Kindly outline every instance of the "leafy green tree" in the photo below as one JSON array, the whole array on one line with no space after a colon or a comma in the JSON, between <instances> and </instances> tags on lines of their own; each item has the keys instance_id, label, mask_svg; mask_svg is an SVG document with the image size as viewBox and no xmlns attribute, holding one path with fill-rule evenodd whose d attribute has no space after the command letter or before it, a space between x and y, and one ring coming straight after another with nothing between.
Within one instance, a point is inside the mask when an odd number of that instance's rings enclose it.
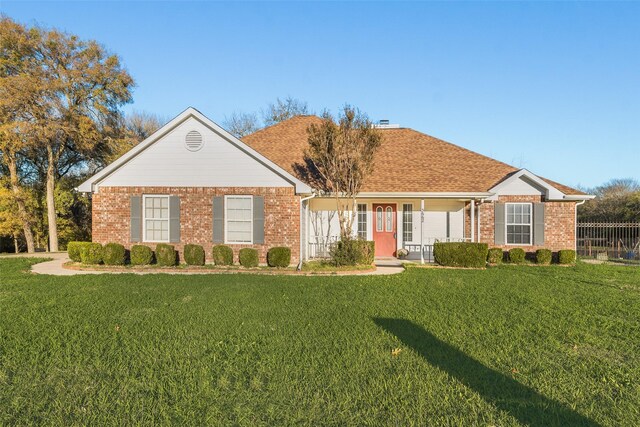
<instances>
[{"instance_id":1,"label":"leafy green tree","mask_svg":"<svg viewBox=\"0 0 640 427\"><path fill-rule=\"evenodd\" d=\"M585 192L596 195L595 199L587 202L578 208L578 219L582 222L640 222L640 183L632 179L614 179L602 185L591 189L584 189Z\"/></svg>"},{"instance_id":2,"label":"leafy green tree","mask_svg":"<svg viewBox=\"0 0 640 427\"><path fill-rule=\"evenodd\" d=\"M131 90L134 84L133 79L121 65L119 57L109 53L95 41L85 41L75 36L55 30L44 30L37 27L27 28L4 17L0 22L0 32L11 36L0 45L0 71L2 78L0 84L0 109L3 113L5 132L17 134L26 147L19 147L37 167L44 169L49 248L52 252L58 250L58 230L55 192L57 180L67 172L83 165L97 153L109 153L108 145L117 138L122 117L120 106L131 101Z\"/></svg>"}]
</instances>

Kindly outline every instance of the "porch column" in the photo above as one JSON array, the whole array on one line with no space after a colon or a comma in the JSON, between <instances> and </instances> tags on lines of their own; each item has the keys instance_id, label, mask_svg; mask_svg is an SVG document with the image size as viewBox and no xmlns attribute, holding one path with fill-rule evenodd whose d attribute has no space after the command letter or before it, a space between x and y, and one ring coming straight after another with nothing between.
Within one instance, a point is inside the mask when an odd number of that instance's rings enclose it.
<instances>
[{"instance_id":1,"label":"porch column","mask_svg":"<svg viewBox=\"0 0 640 427\"><path fill-rule=\"evenodd\" d=\"M475 200L471 198L470 205L470 238L471 242L474 242L475 238Z\"/></svg>"},{"instance_id":2,"label":"porch column","mask_svg":"<svg viewBox=\"0 0 640 427\"><path fill-rule=\"evenodd\" d=\"M421 264L424 264L423 241L423 236L424 214L424 199L421 199L421 204L420 225L420 256Z\"/></svg>"},{"instance_id":3,"label":"porch column","mask_svg":"<svg viewBox=\"0 0 640 427\"><path fill-rule=\"evenodd\" d=\"M477 242L481 242L481 205L483 202L484 201L480 201L477 206Z\"/></svg>"}]
</instances>

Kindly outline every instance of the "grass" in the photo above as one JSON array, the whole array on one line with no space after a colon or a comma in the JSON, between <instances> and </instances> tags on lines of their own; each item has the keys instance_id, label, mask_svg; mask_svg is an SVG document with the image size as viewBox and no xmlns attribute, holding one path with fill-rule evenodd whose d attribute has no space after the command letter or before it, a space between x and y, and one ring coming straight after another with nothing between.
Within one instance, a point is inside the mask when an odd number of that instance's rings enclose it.
<instances>
[{"instance_id":1,"label":"grass","mask_svg":"<svg viewBox=\"0 0 640 427\"><path fill-rule=\"evenodd\" d=\"M574 267L497 267L484 270L410 269L398 276L315 277L240 275L86 275L67 277L35 276L25 272L36 259L0 258L0 425L52 424L57 425L148 425L167 424L190 425L545 425L637 425L640 408L640 268L579 264Z\"/></svg>"}]
</instances>

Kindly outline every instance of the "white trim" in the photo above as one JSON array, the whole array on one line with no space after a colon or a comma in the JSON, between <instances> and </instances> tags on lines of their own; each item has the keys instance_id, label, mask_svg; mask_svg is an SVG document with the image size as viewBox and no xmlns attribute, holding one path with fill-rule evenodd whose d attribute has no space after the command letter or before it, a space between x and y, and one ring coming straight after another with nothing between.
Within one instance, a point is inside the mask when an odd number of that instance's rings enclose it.
<instances>
[{"instance_id":1,"label":"white trim","mask_svg":"<svg viewBox=\"0 0 640 427\"><path fill-rule=\"evenodd\" d=\"M165 194L149 194L147 195L143 195L142 206L142 214L143 242L148 243L169 243L171 236L171 220L170 222L171 215L170 196ZM162 218L158 219L154 218L148 220L161 221L167 221L167 240L147 240L146 213L146 202L147 198L167 198L167 219Z\"/></svg>"},{"instance_id":2,"label":"white trim","mask_svg":"<svg viewBox=\"0 0 640 427\"><path fill-rule=\"evenodd\" d=\"M224 240L225 244L253 244L253 231L254 226L253 221L253 195L247 195L234 194L230 195L224 195ZM248 241L229 241L227 236L228 232L228 198L236 198L249 199L251 203L250 202L251 219L245 222L249 222L251 226L251 240L247 242Z\"/></svg>"},{"instance_id":3,"label":"white trim","mask_svg":"<svg viewBox=\"0 0 640 427\"><path fill-rule=\"evenodd\" d=\"M476 199L488 198L495 194L491 192L362 192L357 195L358 198L408 198L406 199L415 198L423 199L434 198L440 198L469 199L471 198Z\"/></svg>"},{"instance_id":4,"label":"white trim","mask_svg":"<svg viewBox=\"0 0 640 427\"><path fill-rule=\"evenodd\" d=\"M85 181L76 188L77 191L88 193L97 191L101 182L117 170L189 118L193 117L211 130L224 138L230 143L271 170L294 186L297 194L310 194L312 190L309 186L298 179L259 153L228 132L194 108L190 107L188 108L122 156Z\"/></svg>"},{"instance_id":5,"label":"white trim","mask_svg":"<svg viewBox=\"0 0 640 427\"><path fill-rule=\"evenodd\" d=\"M529 202L504 202L505 216L505 246L533 246L533 203ZM529 224L520 223L516 224L509 224L508 219L508 205L526 205L530 206L529 218ZM508 225L521 225L519 226L527 225L530 227L529 238L529 243L508 243Z\"/></svg>"},{"instance_id":6,"label":"white trim","mask_svg":"<svg viewBox=\"0 0 640 427\"><path fill-rule=\"evenodd\" d=\"M570 195L566 194L526 169L520 169L498 184L489 190L490 192L495 193L488 199L490 200L497 201L501 191L515 181L523 178L530 181L544 190L546 201L558 201L562 200L571 201L589 200L596 197L592 195Z\"/></svg>"}]
</instances>

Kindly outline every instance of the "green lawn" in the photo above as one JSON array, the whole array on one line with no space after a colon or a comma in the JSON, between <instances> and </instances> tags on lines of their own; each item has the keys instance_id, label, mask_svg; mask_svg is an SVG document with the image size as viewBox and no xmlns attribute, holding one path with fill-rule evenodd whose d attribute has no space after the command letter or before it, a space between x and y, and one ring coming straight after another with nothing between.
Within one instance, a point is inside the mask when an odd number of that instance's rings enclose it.
<instances>
[{"instance_id":1,"label":"green lawn","mask_svg":"<svg viewBox=\"0 0 640 427\"><path fill-rule=\"evenodd\" d=\"M398 276L340 277L283 277L248 275L175 276L165 275L113 275L62 277L37 276L26 273L33 259L0 259L0 424L107 425L153 424L202 425L504 425L636 425L640 419L640 267L579 265L574 268L499 267L486 270L412 269Z\"/></svg>"}]
</instances>

